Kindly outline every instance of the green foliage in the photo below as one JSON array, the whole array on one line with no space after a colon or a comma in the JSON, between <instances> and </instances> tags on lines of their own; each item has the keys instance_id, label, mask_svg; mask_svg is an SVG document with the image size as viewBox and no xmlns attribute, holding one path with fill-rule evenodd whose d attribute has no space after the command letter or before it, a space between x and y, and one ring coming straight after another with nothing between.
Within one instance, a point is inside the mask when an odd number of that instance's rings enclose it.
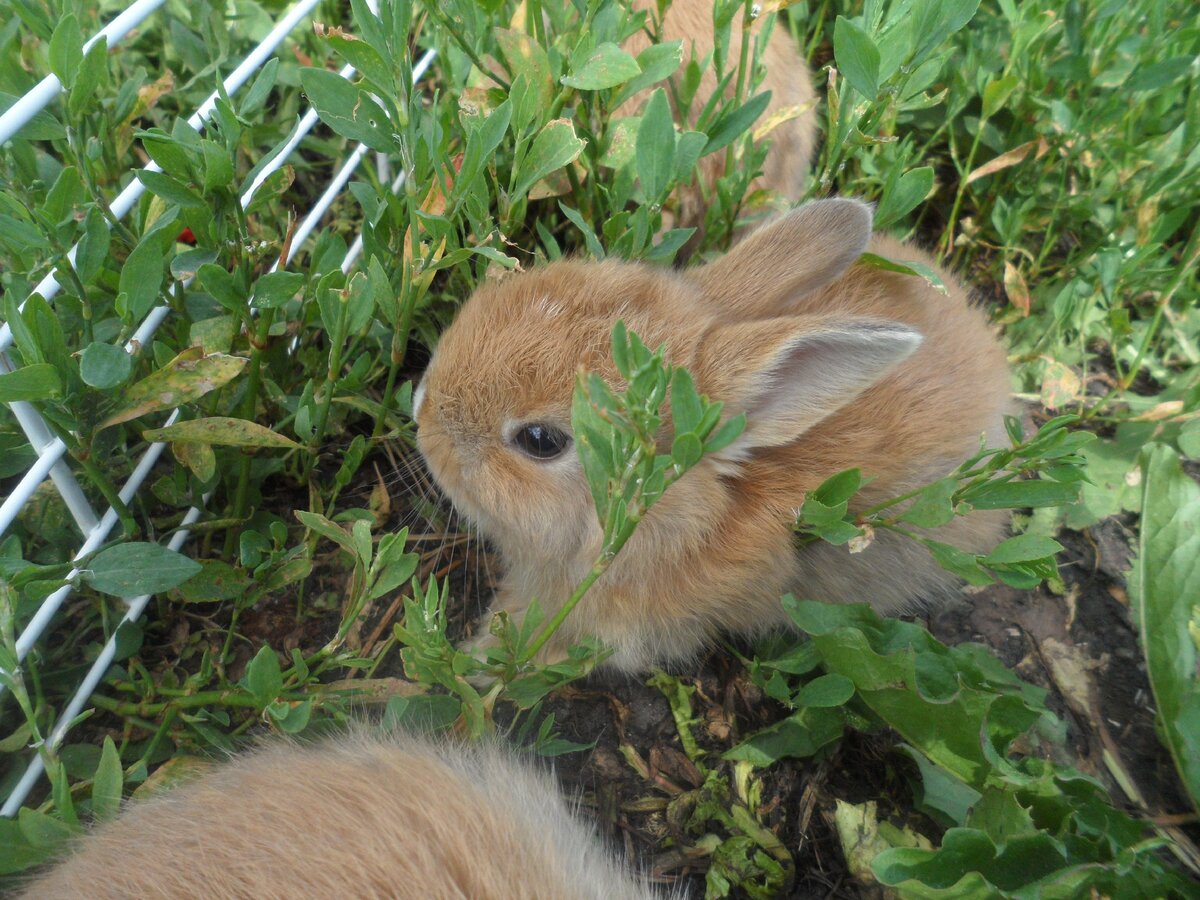
<instances>
[{"instance_id":1,"label":"green foliage","mask_svg":"<svg viewBox=\"0 0 1200 900\"><path fill-rule=\"evenodd\" d=\"M1129 583L1136 608L1139 634L1154 695L1159 727L1193 805L1200 807L1200 676L1196 667L1200 649L1200 486L1182 470L1178 457L1169 447L1153 444L1146 449L1142 467L1143 509L1139 548Z\"/></svg>"},{"instance_id":2,"label":"green foliage","mask_svg":"<svg viewBox=\"0 0 1200 900\"><path fill-rule=\"evenodd\" d=\"M0 782L10 786L34 751L46 763L50 788L0 828L0 873L33 866L177 752L227 751L252 726L297 733L377 701L396 725L485 733L500 702L517 708L515 733L543 752L567 752L540 701L604 657L594 642L547 666L536 657L591 581L548 616L534 608L520 624L498 616L486 660L474 660L447 636L452 583L426 571L409 534L388 518L386 490L360 491L389 447L410 444L413 377L458 303L486 278L575 253L665 264L722 252L743 219L771 205L751 184L764 159L761 27L731 38L742 0L715 3L716 53L684 66L681 41L630 54L621 45L636 30L657 31L657 9L634 13L621 3L384 3L378 16L356 0L344 28L305 29L236 96L221 96L202 131L184 121L272 21L274 5L242 0L232 7L168 4L115 52L82 43L101 26L100 6L0 0L0 109L54 71L66 92L0 151L0 316L13 332L12 369L0 373L0 402L32 402L68 449L68 462L93 501L117 510L115 542L83 562L61 634L15 665L15 637L44 597L66 583L80 538L53 494L39 495L0 543ZM1028 437L1014 424L1009 448L985 448L944 479L865 510L854 499L867 473L839 473L808 497L798 519L799 537L861 548L881 529L910 535L971 584L1056 585L1054 535L1118 514L1144 517L1134 581L1140 632L1165 738L1195 799L1194 554L1182 551L1195 504L1188 460L1200 456L1198 126L1200 27L1187 2L867 0L790 6L781 20L814 61L824 134L808 190L874 200L877 226L936 245L942 260L980 286L1005 334L1021 396L1058 413ZM944 648L914 626L803 604L790 607L814 639L750 662L753 677L786 714L717 760L705 760L693 735L687 685L662 679L684 746L706 780L673 809L710 863L708 894L774 895L791 879L791 857L757 818L754 767L824 752L849 729L896 728L920 772L913 802L948 830L936 851L897 840L872 863L876 877L907 895L1158 895L1182 887L1153 851L1162 838L1110 807L1095 783L1052 761L1058 727L1038 695L977 648ZM742 427L699 396L687 375L619 328L612 348L624 385L581 378L573 409L578 446L605 535L597 578L662 491ZM80 672L110 637L119 650L90 707L112 738L97 753L43 743ZM309 209L349 147L360 140L406 176L398 192L365 166L312 241L294 243L292 210ZM1033 509L1017 536L984 556L942 544L925 532L973 509ZM307 96L326 125L286 167L254 187L259 170L285 139ZM148 492L126 505L118 491L149 441L167 441L177 466L156 469ZM11 415L0 407L0 478L19 476L35 456ZM162 546L190 507L208 498L187 551L199 568ZM149 193L118 223L108 205L134 169ZM865 254L861 262L945 284L924 261ZM121 598L162 591L144 627L124 625ZM142 317L159 304L170 313L151 342L130 342ZM430 47L440 54L430 82L413 88L411 60ZM264 640L261 621L293 621L301 646L281 653L282 625ZM675 227L689 191L705 211L701 228ZM403 613L395 629L368 634L394 595ZM704 68L729 89L708 102L695 94ZM400 695L384 675L395 650L411 683ZM362 224L363 259L343 274L348 240ZM63 286L50 303L30 292L50 272ZM692 181L702 159L719 174L711 185ZM359 71L349 83L330 71L345 63Z\"/></svg>"},{"instance_id":3,"label":"green foliage","mask_svg":"<svg viewBox=\"0 0 1200 900\"><path fill-rule=\"evenodd\" d=\"M1100 783L1058 762L1066 728L1045 706L1045 692L1018 679L980 645L944 646L918 625L879 617L866 606L817 604L786 597L783 606L811 640L781 655L755 661L751 671L756 682L770 695L795 711L787 718L725 754L763 767L786 755L813 756L839 736L844 723L859 728L889 727L900 735L920 774L913 786L921 809L948 827L937 849L915 847L907 840L896 840L869 863L877 879L907 897L991 897L1074 896L1093 890L1108 896L1141 897L1188 891L1187 881L1166 867L1156 851L1167 842L1149 827L1115 808ZM879 827L879 836L887 843L888 830Z\"/></svg>"}]
</instances>

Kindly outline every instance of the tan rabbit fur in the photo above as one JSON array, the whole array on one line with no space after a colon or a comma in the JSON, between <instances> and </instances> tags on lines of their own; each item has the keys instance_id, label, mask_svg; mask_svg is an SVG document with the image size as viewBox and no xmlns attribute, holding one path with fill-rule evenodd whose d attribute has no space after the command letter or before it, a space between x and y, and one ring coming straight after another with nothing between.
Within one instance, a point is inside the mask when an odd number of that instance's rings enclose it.
<instances>
[{"instance_id":1,"label":"tan rabbit fur","mask_svg":"<svg viewBox=\"0 0 1200 900\"><path fill-rule=\"evenodd\" d=\"M418 444L433 474L454 503L500 550L507 567L492 608L519 616L532 598L554 610L589 571L600 548L601 532L574 448L550 460L532 459L513 442L522 424L542 423L569 433L572 389L580 365L618 383L609 348L610 328L620 318L650 346L666 343L669 360L689 367L701 392L725 403L725 414L748 413L749 427L733 446L705 459L670 489L566 622L548 656L561 654L566 643L591 633L615 649L614 663L627 671L693 656L720 631L757 632L785 623L781 594L835 602L868 602L885 614L950 595L956 584L916 542L882 531L862 554L819 542L797 549L790 525L807 492L839 470L858 466L872 481L857 498L860 509L936 479L978 448L982 433L999 442L1009 401L1006 359L987 322L945 271L946 296L920 278L853 263L865 248L896 258L927 258L916 249L870 231L870 208L850 200L810 203L755 233L720 260L684 272L621 262L557 262L480 287L442 337L417 395ZM1007 517L1003 513L976 512L937 531L939 541L982 552L1000 537Z\"/></svg>"},{"instance_id":2,"label":"tan rabbit fur","mask_svg":"<svg viewBox=\"0 0 1200 900\"><path fill-rule=\"evenodd\" d=\"M797 115L777 125L770 133L771 144L758 187L767 187L793 202L801 198L816 138L815 95L807 65L782 19L776 22L763 54L764 80L757 90L772 93L763 119L791 108L798 108ZM662 19L661 34L663 41L683 40L684 66L692 59L702 60L714 50L713 0L673 0ZM690 111L691 124L717 88L717 78L712 63L704 71ZM702 158L699 167L700 178L710 187L724 167L724 154L718 153ZM699 196L685 192L681 218L691 225L703 217ZM733 18L730 40L731 66L736 64L742 37L742 15L738 13ZM624 49L636 55L650 45L650 37L643 30L626 41ZM652 18L656 9L655 0L633 0L634 10L647 10Z\"/></svg>"},{"instance_id":3,"label":"tan rabbit fur","mask_svg":"<svg viewBox=\"0 0 1200 900\"><path fill-rule=\"evenodd\" d=\"M496 748L472 748L399 736L383 738L358 735L311 745L273 744L222 765L195 780L144 801L134 801L116 819L77 841L72 853L45 876L26 885L25 896L41 900L143 898L414 898L545 898L653 898L649 884L627 873L605 850L593 832L570 814L553 781Z\"/></svg>"}]
</instances>

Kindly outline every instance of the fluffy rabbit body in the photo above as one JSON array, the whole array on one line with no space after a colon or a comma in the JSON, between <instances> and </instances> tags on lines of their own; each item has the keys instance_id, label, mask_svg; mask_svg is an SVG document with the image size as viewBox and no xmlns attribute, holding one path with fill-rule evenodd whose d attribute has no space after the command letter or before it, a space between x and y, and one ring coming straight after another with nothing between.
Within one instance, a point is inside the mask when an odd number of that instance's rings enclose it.
<instances>
[{"instance_id":1,"label":"fluffy rabbit body","mask_svg":"<svg viewBox=\"0 0 1200 900\"><path fill-rule=\"evenodd\" d=\"M655 896L646 883L631 876L607 853L593 832L572 816L553 782L496 748L470 748L403 737L375 738L356 736L313 745L275 744L238 758L181 786L128 806L116 819L77 841L71 855L46 875L25 887L28 898L271 898L385 897L390 898L644 898Z\"/></svg>"},{"instance_id":2,"label":"fluffy rabbit body","mask_svg":"<svg viewBox=\"0 0 1200 900\"><path fill-rule=\"evenodd\" d=\"M797 547L791 525L806 493L840 470L857 467L873 481L858 495L859 508L894 497L943 475L978 447L981 435L1000 441L1009 400L1006 360L985 319L945 271L946 295L919 278L854 263L865 249L900 259L921 257L920 251L871 232L871 209L851 200L810 203L758 231L716 262L682 271L618 262L557 262L480 287L442 337L417 394L418 444L433 474L456 506L500 549L507 567L492 606L519 617L532 598L551 611L569 595L598 557L602 537L583 472L569 439L572 389L580 365L618 384L610 353L610 328L620 318L650 346L666 344L669 361L689 367L700 392L725 403L725 414L747 413L749 424L739 441L704 460L671 487L549 645L548 658L561 654L567 643L591 633L615 649L614 664L629 671L694 656L721 630L750 633L785 624L780 595L837 602L868 602L883 613L953 594L955 583L916 542L881 530L861 554L819 542ZM977 511L936 531L937 540L980 553L1000 538L1006 515Z\"/></svg>"}]
</instances>

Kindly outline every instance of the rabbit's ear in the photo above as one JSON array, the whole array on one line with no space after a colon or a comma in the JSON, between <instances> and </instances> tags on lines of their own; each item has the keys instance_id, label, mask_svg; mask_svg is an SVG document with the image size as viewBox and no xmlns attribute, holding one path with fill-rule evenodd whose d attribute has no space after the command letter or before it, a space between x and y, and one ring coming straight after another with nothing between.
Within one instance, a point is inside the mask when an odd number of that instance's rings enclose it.
<instances>
[{"instance_id":1,"label":"rabbit's ear","mask_svg":"<svg viewBox=\"0 0 1200 900\"><path fill-rule=\"evenodd\" d=\"M867 248L872 232L872 206L855 200L839 198L811 202L797 208L776 221L758 229L724 256L696 270L693 275L699 281L705 297L715 312L738 318L760 318L785 315L795 312L800 299L841 276Z\"/></svg>"},{"instance_id":2,"label":"rabbit's ear","mask_svg":"<svg viewBox=\"0 0 1200 900\"><path fill-rule=\"evenodd\" d=\"M713 326L704 339L692 365L701 389L715 400L723 400L728 416L744 412L748 420L745 432L720 455L728 459L741 459L753 449L787 444L855 398L914 352L922 342L921 334L901 322L869 318L784 318Z\"/></svg>"}]
</instances>

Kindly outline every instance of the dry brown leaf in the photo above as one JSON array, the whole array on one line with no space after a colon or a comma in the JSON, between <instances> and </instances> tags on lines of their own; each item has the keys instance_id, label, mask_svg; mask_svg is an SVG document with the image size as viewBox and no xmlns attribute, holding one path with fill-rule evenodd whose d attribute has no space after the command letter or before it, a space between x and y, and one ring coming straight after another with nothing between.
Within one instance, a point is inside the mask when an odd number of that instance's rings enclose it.
<instances>
[{"instance_id":1,"label":"dry brown leaf","mask_svg":"<svg viewBox=\"0 0 1200 900\"><path fill-rule=\"evenodd\" d=\"M1048 152L1049 146L1043 137L1036 140L1028 142L1003 153L978 167L967 176L966 184L970 184L975 181L1016 165L1026 160L1034 152L1034 159L1040 159Z\"/></svg>"}]
</instances>

